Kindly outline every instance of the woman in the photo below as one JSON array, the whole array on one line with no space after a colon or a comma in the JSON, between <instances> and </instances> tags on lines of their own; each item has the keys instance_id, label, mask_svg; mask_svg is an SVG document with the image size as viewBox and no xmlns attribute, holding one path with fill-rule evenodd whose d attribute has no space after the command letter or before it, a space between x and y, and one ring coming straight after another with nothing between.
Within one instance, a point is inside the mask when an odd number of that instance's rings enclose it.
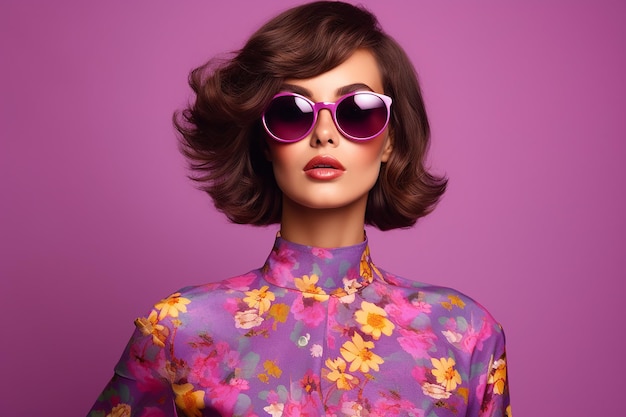
<instances>
[{"instance_id":1,"label":"woman","mask_svg":"<svg viewBox=\"0 0 626 417\"><path fill-rule=\"evenodd\" d=\"M457 291L401 279L373 265L363 227L368 223L384 230L410 226L430 211L445 190L446 180L429 174L423 166L429 139L429 127L414 69L400 47L381 31L374 16L363 9L339 2L317 2L290 9L263 25L231 60L216 65L210 63L193 71L189 81L196 94L196 103L174 118L198 181L232 222L259 225L280 223L280 231L264 267L228 280L182 290L157 303L147 316L136 320L137 329L116 368L116 374L94 406L90 416L297 416L499 416L510 415L503 332L485 308Z\"/></svg>"}]
</instances>

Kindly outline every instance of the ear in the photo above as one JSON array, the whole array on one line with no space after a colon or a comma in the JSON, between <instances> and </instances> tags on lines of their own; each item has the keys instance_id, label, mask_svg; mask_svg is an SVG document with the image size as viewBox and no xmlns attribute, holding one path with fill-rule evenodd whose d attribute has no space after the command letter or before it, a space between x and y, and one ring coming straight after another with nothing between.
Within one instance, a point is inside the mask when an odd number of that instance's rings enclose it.
<instances>
[{"instance_id":1,"label":"ear","mask_svg":"<svg viewBox=\"0 0 626 417\"><path fill-rule=\"evenodd\" d=\"M393 138L391 133L389 133L385 142L381 157L381 162L386 163L392 153L393 149Z\"/></svg>"}]
</instances>

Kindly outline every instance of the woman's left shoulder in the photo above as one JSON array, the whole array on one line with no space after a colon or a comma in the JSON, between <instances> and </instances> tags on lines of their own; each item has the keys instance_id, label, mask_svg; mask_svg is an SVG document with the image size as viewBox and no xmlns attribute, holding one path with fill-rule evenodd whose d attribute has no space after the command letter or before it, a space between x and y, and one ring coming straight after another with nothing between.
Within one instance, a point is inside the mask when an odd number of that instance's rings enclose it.
<instances>
[{"instance_id":1,"label":"woman's left shoulder","mask_svg":"<svg viewBox=\"0 0 626 417\"><path fill-rule=\"evenodd\" d=\"M502 327L492 315L487 308L470 296L454 288L417 281L398 276L381 269L384 283L389 286L388 290L390 294L403 298L412 305L419 305L428 309L430 314L442 317L461 317L475 321L479 320L489 322L498 328Z\"/></svg>"}]
</instances>

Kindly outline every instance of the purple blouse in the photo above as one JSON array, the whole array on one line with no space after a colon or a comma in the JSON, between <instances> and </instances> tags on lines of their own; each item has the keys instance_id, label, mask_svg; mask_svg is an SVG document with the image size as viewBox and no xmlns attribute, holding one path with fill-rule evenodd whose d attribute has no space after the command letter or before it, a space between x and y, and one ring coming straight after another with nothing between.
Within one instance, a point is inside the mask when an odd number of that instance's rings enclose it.
<instances>
[{"instance_id":1,"label":"purple blouse","mask_svg":"<svg viewBox=\"0 0 626 417\"><path fill-rule=\"evenodd\" d=\"M261 269L220 282L184 289L157 303L147 316L136 320L137 328L115 370L115 374L98 399L89 417L240 416L367 416L372 417L397 416L441 417L448 416L510 416L504 337L501 327L483 307L457 291L400 278L379 269L371 261L367 240L358 245L333 249L325 249L294 244L278 237L267 261Z\"/></svg>"}]
</instances>

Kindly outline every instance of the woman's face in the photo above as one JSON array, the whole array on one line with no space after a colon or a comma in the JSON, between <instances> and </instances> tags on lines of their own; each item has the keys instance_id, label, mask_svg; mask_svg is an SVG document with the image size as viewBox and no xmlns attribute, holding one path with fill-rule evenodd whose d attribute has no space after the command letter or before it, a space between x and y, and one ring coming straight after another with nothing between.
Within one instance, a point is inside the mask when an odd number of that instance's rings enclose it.
<instances>
[{"instance_id":1,"label":"woman's face","mask_svg":"<svg viewBox=\"0 0 626 417\"><path fill-rule=\"evenodd\" d=\"M312 131L306 138L294 143L280 143L268 137L269 148L267 157L271 161L276 180L283 193L285 205L314 209L336 209L346 207L362 206L364 212L368 194L378 178L381 163L387 161L392 150L392 144L387 129L370 141L354 142L343 137L335 125L329 110L323 108L319 113L317 121ZM286 81L283 90L296 92L316 102L334 102L343 95L353 91L371 91L384 94L382 79L375 57L368 50L357 50L350 58L330 71L309 79L291 79Z\"/></svg>"}]
</instances>

